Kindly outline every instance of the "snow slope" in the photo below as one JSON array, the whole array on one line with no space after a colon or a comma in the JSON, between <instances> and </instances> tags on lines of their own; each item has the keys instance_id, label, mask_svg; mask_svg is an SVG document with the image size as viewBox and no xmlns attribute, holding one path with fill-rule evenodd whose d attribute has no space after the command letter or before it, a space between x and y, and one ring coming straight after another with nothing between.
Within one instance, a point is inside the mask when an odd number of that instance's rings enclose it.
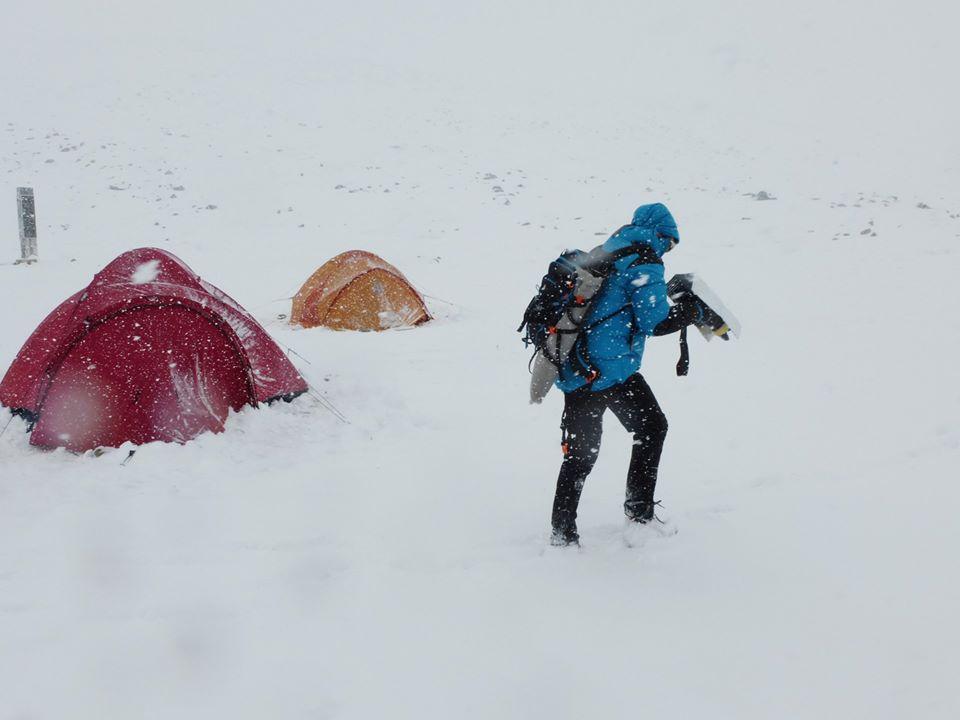
<instances>
[{"instance_id":1,"label":"snow slope","mask_svg":"<svg viewBox=\"0 0 960 720\"><path fill-rule=\"evenodd\" d=\"M61 1L3 5L8 62L0 64L0 195L8 198L0 272L0 368L5 369L43 316L122 250L147 244L169 249L252 311L291 355L316 392L291 404L238 413L223 432L182 446L148 444L125 465L126 447L97 458L33 449L18 418L0 435L0 718L630 718L658 714L684 718L953 718L960 714L956 567L960 396L956 371L960 211L960 106L951 78L960 59L953 35L959 13L952 3L635 3L331 3L69 3ZM559 452L559 393L535 408L526 405L526 354L513 330L548 260L567 246L592 246L629 219L636 204L660 200L676 213L684 240L667 259L668 272L701 272L745 324L740 342L708 345L691 335L692 375L675 378L676 341L650 341L643 370L671 421L658 494L681 533L628 550L620 540L622 491L631 439L608 417L603 452L583 494L580 553L544 547ZM414 330L367 334L291 329L281 318L300 283L327 258L354 247L379 252L427 294L438 321ZM19 184L36 189L41 263L18 267L14 191Z\"/></svg>"}]
</instances>

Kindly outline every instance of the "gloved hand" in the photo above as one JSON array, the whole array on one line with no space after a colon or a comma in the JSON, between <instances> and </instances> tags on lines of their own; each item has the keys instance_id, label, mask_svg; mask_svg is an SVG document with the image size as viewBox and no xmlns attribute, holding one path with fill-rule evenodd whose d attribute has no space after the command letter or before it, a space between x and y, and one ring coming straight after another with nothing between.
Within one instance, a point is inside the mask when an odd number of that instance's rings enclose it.
<instances>
[{"instance_id":1,"label":"gloved hand","mask_svg":"<svg viewBox=\"0 0 960 720\"><path fill-rule=\"evenodd\" d=\"M692 324L713 334L725 340L729 340L729 328L723 319L696 295L688 291L681 295L674 296L674 304L671 308L668 317L656 326L653 335L660 336L677 332L688 325Z\"/></svg>"},{"instance_id":2,"label":"gloved hand","mask_svg":"<svg viewBox=\"0 0 960 720\"><path fill-rule=\"evenodd\" d=\"M720 337L725 341L729 340L729 328L726 322L714 311L696 295L691 294L687 296L695 303L697 309L698 317L692 321L698 328L708 328L713 335Z\"/></svg>"}]
</instances>

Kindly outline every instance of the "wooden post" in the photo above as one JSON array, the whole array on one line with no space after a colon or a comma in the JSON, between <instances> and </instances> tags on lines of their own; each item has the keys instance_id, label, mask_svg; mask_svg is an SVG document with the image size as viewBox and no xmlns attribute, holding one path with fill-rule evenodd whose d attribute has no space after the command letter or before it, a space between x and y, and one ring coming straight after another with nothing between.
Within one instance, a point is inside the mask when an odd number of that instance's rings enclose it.
<instances>
[{"instance_id":1,"label":"wooden post","mask_svg":"<svg viewBox=\"0 0 960 720\"><path fill-rule=\"evenodd\" d=\"M32 263L38 260L35 202L33 188L25 187L17 187L17 201L20 241L21 247L21 257L16 263Z\"/></svg>"}]
</instances>

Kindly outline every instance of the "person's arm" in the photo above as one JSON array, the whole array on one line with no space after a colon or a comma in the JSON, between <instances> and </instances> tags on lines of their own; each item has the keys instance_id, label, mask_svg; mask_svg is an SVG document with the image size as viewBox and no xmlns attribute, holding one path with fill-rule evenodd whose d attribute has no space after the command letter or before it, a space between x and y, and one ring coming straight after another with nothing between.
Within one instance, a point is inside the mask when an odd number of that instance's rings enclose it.
<instances>
[{"instance_id":1,"label":"person's arm","mask_svg":"<svg viewBox=\"0 0 960 720\"><path fill-rule=\"evenodd\" d=\"M630 294L631 303L636 327L639 332L645 335L653 335L657 326L667 318L670 312L670 306L667 299L666 284L664 280L664 270L662 265L641 265L631 269Z\"/></svg>"}]
</instances>

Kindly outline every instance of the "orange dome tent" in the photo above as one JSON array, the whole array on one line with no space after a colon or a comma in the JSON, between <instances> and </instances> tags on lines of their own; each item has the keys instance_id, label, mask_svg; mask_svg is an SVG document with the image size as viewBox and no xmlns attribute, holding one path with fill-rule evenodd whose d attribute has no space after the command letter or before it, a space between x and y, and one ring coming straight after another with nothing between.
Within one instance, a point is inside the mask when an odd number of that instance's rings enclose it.
<instances>
[{"instance_id":1,"label":"orange dome tent","mask_svg":"<svg viewBox=\"0 0 960 720\"><path fill-rule=\"evenodd\" d=\"M341 254L331 259L310 276L292 300L291 322L306 327L324 326L339 330L382 330L391 328L418 325L431 319L422 298L400 271L376 255L365 251L353 250Z\"/></svg>"}]
</instances>

